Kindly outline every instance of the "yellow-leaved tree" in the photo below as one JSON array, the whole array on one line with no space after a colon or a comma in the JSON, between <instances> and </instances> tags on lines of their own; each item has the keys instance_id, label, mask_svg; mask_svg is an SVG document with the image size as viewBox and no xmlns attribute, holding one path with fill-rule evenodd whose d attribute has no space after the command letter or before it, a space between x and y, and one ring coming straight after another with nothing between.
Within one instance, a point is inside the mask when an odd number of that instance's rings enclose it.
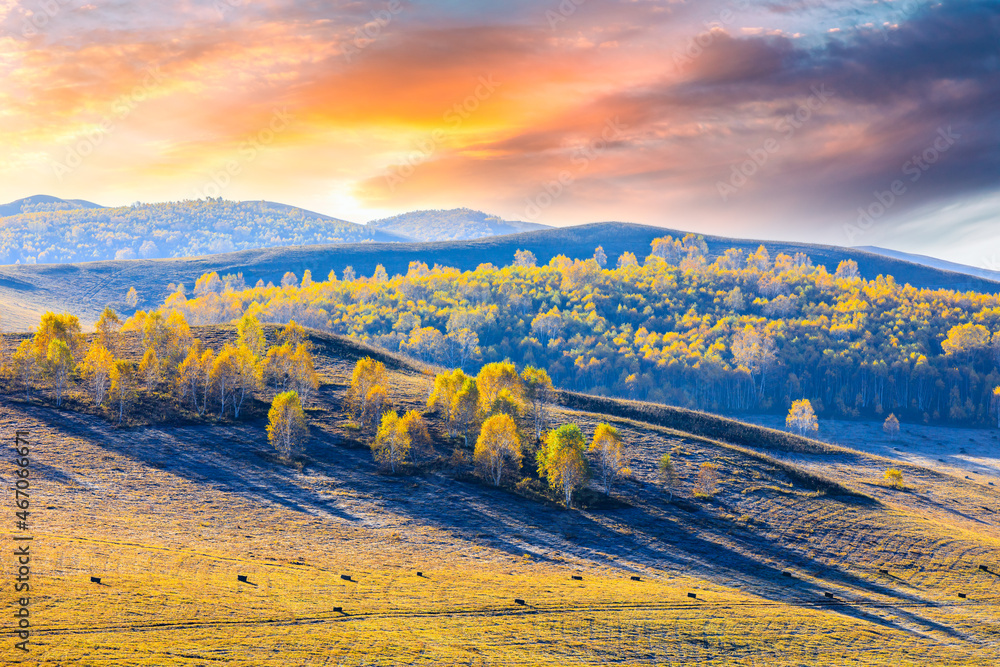
<instances>
[{"instance_id":1,"label":"yellow-leaved tree","mask_svg":"<svg viewBox=\"0 0 1000 667\"><path fill-rule=\"evenodd\" d=\"M804 436L818 431L818 421L811 403L808 399L802 399L793 402L786 419L786 427L795 431Z\"/></svg>"},{"instance_id":2,"label":"yellow-leaved tree","mask_svg":"<svg viewBox=\"0 0 1000 667\"><path fill-rule=\"evenodd\" d=\"M412 443L409 431L394 410L383 413L374 441L370 444L374 460L381 466L388 469L394 473L409 455Z\"/></svg>"},{"instance_id":3,"label":"yellow-leaved tree","mask_svg":"<svg viewBox=\"0 0 1000 667\"><path fill-rule=\"evenodd\" d=\"M114 365L114 356L99 342L99 338L94 340L83 362L82 373L88 387L90 395L96 406L102 406L110 383L111 370Z\"/></svg>"},{"instance_id":4,"label":"yellow-leaved tree","mask_svg":"<svg viewBox=\"0 0 1000 667\"><path fill-rule=\"evenodd\" d=\"M600 475L606 494L610 495L613 484L620 477L630 474L630 454L618 430L609 424L601 423L596 427L590 449L590 453L595 457L598 474Z\"/></svg>"},{"instance_id":5,"label":"yellow-leaved tree","mask_svg":"<svg viewBox=\"0 0 1000 667\"><path fill-rule=\"evenodd\" d=\"M136 373L133 364L126 360L116 360L111 370L111 386L110 390L112 402L117 405L119 412L119 424L123 422L124 415L135 398L136 380Z\"/></svg>"},{"instance_id":6,"label":"yellow-leaved tree","mask_svg":"<svg viewBox=\"0 0 1000 667\"><path fill-rule=\"evenodd\" d=\"M487 364L483 366L476 378L476 382L479 394L480 410L484 417L499 413L515 415L522 409L524 402L524 390L523 383L512 362L507 361Z\"/></svg>"},{"instance_id":7,"label":"yellow-leaved tree","mask_svg":"<svg viewBox=\"0 0 1000 667\"><path fill-rule=\"evenodd\" d=\"M542 447L538 450L537 459L539 475L546 478L551 488L561 490L564 495L567 507L572 507L572 495L575 490L583 486L589 478L590 472L584 453L586 444L583 434L576 424L567 424L549 432Z\"/></svg>"},{"instance_id":8,"label":"yellow-leaved tree","mask_svg":"<svg viewBox=\"0 0 1000 667\"><path fill-rule=\"evenodd\" d=\"M529 366L521 374L524 390L524 394L535 431L536 440L541 438L541 434L548 424L548 404L553 400L554 388L551 379L546 370Z\"/></svg>"},{"instance_id":9,"label":"yellow-leaved tree","mask_svg":"<svg viewBox=\"0 0 1000 667\"><path fill-rule=\"evenodd\" d=\"M516 473L520 468L522 457L521 446L516 423L508 414L497 414L485 420L481 428L474 452L474 460L479 474L490 481L496 486L500 485L506 473Z\"/></svg>"},{"instance_id":10,"label":"yellow-leaved tree","mask_svg":"<svg viewBox=\"0 0 1000 667\"><path fill-rule=\"evenodd\" d=\"M301 453L309 436L309 432L305 415L298 396L293 390L275 395L268 416L267 434L269 442L278 452L281 457L287 460Z\"/></svg>"},{"instance_id":11,"label":"yellow-leaved tree","mask_svg":"<svg viewBox=\"0 0 1000 667\"><path fill-rule=\"evenodd\" d=\"M70 374L75 367L74 357L66 342L55 337L49 343L46 358L46 370L54 386L57 407L61 406L64 391Z\"/></svg>"},{"instance_id":12,"label":"yellow-leaved tree","mask_svg":"<svg viewBox=\"0 0 1000 667\"><path fill-rule=\"evenodd\" d=\"M353 371L350 385L347 394L347 404L355 419L363 426L369 423L376 423L388 401L387 381L388 376L384 363L369 357L365 357L357 362Z\"/></svg>"}]
</instances>

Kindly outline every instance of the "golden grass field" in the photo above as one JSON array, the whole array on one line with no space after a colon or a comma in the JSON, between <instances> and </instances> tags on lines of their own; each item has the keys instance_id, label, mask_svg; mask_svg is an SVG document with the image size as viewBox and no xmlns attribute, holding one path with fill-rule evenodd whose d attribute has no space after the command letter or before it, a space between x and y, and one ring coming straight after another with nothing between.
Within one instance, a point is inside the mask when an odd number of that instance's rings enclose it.
<instances>
[{"instance_id":1,"label":"golden grass field","mask_svg":"<svg viewBox=\"0 0 1000 667\"><path fill-rule=\"evenodd\" d=\"M609 415L558 410L556 421L577 421L588 435L599 420L616 423L635 448L634 476L615 492L628 505L618 510L567 510L455 477L455 471L442 462L409 477L380 474L339 406L357 347L318 346L317 365L325 381L310 414L313 437L302 469L279 464L268 447L262 422L160 424L118 430L104 418L6 398L0 404L4 480L12 479L14 429L31 431L33 568L31 653L22 655L7 632L1 656L11 665L560 665L626 664L687 665L995 665L1000 655L1000 495L987 481L903 463L906 491L891 490L880 479L892 460L846 448L811 454L752 450ZM431 378L424 369L399 362L392 368L398 408L418 407L426 400ZM697 468L704 461L715 461L724 472L720 493L711 501L691 495ZM656 482L655 460L671 450L682 480L672 502ZM789 462L858 491L857 497L818 491L786 469ZM4 580L3 615L8 629L16 600ZM5 484L8 545L13 531L13 494ZM443 460L450 454L450 444L437 443ZM9 555L2 576L12 579Z\"/></svg>"}]
</instances>

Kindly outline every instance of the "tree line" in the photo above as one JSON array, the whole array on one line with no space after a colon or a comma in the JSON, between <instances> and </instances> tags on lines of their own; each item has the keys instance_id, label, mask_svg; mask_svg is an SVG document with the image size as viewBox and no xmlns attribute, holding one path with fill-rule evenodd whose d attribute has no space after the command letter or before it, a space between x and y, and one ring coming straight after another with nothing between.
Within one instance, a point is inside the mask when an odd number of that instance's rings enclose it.
<instances>
[{"instance_id":1,"label":"tree line","mask_svg":"<svg viewBox=\"0 0 1000 667\"><path fill-rule=\"evenodd\" d=\"M93 336L84 336L79 319L71 314L44 313L34 334L21 340L11 354L0 359L0 371L11 387L28 399L46 390L59 408L68 395L124 424L136 402L144 397L201 415L239 419L249 402L293 392L298 402L307 402L319 386L309 342L302 326L292 321L277 333L277 343L268 347L261 322L251 315L242 316L236 325L236 343L226 342L216 350L195 337L182 313L138 312L124 320L114 309L106 308L98 319Z\"/></svg>"},{"instance_id":2,"label":"tree line","mask_svg":"<svg viewBox=\"0 0 1000 667\"><path fill-rule=\"evenodd\" d=\"M279 286L259 281L251 288L242 277L205 274L190 291L180 284L164 303L161 312L180 312L195 323L229 322L249 312L265 322L297 321L429 361L471 370L506 359L545 369L557 386L589 393L646 400L712 411L764 411L788 409L795 400L808 399L821 416L883 418L891 412L912 421L983 424L1000 415L995 387L1000 386L1000 295L901 286L890 275L863 280L854 261L842 261L832 273L803 254L772 256L764 245L751 254L733 248L712 259L702 238L691 236L653 240L650 254L642 260L627 251L613 265L601 247L586 260L558 256L542 267L529 251L518 251L508 267L485 264L470 272L413 261L406 275L389 276L380 265L371 277L358 276L350 266L329 271L325 280L287 273Z\"/></svg>"}]
</instances>

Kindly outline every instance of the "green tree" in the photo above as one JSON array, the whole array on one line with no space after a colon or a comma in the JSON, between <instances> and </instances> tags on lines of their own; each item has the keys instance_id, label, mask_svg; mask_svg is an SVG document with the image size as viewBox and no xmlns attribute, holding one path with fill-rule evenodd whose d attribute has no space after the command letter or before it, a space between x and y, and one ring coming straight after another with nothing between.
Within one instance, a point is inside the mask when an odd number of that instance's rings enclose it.
<instances>
[{"instance_id":1,"label":"green tree","mask_svg":"<svg viewBox=\"0 0 1000 667\"><path fill-rule=\"evenodd\" d=\"M660 481L668 491L670 500L672 500L674 488L677 486L678 480L676 469L672 461L671 455L668 451L659 459L658 466L658 474Z\"/></svg>"}]
</instances>

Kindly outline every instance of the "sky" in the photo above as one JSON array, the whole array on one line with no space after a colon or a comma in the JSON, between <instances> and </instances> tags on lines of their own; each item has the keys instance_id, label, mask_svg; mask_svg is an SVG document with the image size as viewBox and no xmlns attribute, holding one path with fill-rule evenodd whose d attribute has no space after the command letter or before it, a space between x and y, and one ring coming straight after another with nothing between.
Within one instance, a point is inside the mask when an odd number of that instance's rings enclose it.
<instances>
[{"instance_id":1,"label":"sky","mask_svg":"<svg viewBox=\"0 0 1000 667\"><path fill-rule=\"evenodd\" d=\"M893 248L1000 270L1000 1L920 2L901 0L594 0L418 1L180 0L166 4L123 0L0 0L0 202L41 193L111 205L217 197L272 200L359 222L417 209L466 206L514 219L557 225L620 220L713 234Z\"/></svg>"}]
</instances>

